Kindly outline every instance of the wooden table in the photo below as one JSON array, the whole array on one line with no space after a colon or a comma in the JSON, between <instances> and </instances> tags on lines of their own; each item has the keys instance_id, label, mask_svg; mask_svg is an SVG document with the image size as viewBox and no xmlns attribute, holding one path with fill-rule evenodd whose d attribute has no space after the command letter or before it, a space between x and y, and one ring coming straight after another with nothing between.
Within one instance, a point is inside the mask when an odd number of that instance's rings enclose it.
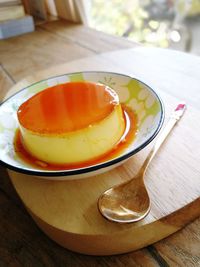
<instances>
[{"instance_id":1,"label":"wooden table","mask_svg":"<svg viewBox=\"0 0 200 267\"><path fill-rule=\"evenodd\" d=\"M31 75L25 82L30 83L35 79L41 79L50 74L52 70L35 72L52 66L52 65L65 63L59 69L66 72L95 69L96 70L111 70L136 76L156 88L161 94L163 92L173 98L186 99L189 106L194 110L199 110L199 79L200 59L195 57L175 52L152 49L148 50L144 49L124 50L106 53L100 53L126 48L136 47L131 42L101 34L78 25L68 25L63 22L54 22L37 27L36 32L0 42L0 57L1 65L0 74L1 98L5 95L14 84L25 77ZM199 229L200 221L197 219L180 231L165 239L143 249L130 253L122 255L102 257L86 256L71 252L57 245L40 231L26 211L11 184L5 169L0 167L0 240L0 266L200 266L200 236ZM16 90L21 87L20 82L13 87L12 91ZM90 58L77 60L86 56L94 56ZM196 126L197 132L195 136L199 135L199 130ZM55 76L55 68L52 73ZM197 158L199 153L195 151Z\"/></svg>"}]
</instances>

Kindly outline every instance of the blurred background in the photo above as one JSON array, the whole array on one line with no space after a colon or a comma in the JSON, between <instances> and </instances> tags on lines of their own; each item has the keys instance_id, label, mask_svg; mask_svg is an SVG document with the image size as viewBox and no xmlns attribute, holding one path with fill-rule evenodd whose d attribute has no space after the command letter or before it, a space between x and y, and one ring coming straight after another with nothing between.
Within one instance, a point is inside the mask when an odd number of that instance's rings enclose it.
<instances>
[{"instance_id":1,"label":"blurred background","mask_svg":"<svg viewBox=\"0 0 200 267\"><path fill-rule=\"evenodd\" d=\"M88 13L89 25L98 30L112 34L122 36L134 41L141 43L147 46L152 46L175 49L200 55L200 0L141 0L143 1L135 0L114 0L110 1L102 0L92 0L90 3L90 10Z\"/></svg>"},{"instance_id":2,"label":"blurred background","mask_svg":"<svg viewBox=\"0 0 200 267\"><path fill-rule=\"evenodd\" d=\"M92 28L109 34L121 36L142 44L146 46L153 46L174 49L200 55L200 0L108 0L17 0L0 0L0 39L4 39L29 32L34 31L36 25L61 18L74 23L82 23Z\"/></svg>"}]
</instances>

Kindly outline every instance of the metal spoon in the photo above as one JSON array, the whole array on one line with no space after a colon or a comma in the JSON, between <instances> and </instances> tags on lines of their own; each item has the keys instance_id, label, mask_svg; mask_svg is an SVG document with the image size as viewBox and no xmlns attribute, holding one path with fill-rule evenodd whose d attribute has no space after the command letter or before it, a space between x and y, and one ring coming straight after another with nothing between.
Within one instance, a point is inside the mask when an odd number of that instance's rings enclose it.
<instances>
[{"instance_id":1,"label":"metal spoon","mask_svg":"<svg viewBox=\"0 0 200 267\"><path fill-rule=\"evenodd\" d=\"M171 115L169 120L159 136L158 136L157 140L143 164L136 176L127 182L121 184L113 187L104 192L99 198L98 203L99 210L104 217L111 221L122 223L127 223L136 222L142 219L147 215L150 210L150 199L144 183L144 176L146 171L149 164L164 141L172 129L183 114L187 106L183 103L180 103L176 108Z\"/></svg>"}]
</instances>

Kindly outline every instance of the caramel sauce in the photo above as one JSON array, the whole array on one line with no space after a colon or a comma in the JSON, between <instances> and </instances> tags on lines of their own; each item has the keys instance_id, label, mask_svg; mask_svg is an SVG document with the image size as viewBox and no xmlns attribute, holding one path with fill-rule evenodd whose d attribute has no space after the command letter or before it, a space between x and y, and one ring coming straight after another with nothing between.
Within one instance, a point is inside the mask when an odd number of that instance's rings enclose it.
<instances>
[{"instance_id":1,"label":"caramel sauce","mask_svg":"<svg viewBox=\"0 0 200 267\"><path fill-rule=\"evenodd\" d=\"M87 161L87 162L75 164L67 164L57 165L47 163L39 160L28 153L24 148L21 135L19 128L16 132L14 142L15 150L18 155L26 162L34 167L38 169L39 168L45 170L50 170L54 171L59 170L71 170L90 166L91 165L99 164L112 159L117 156L121 154L125 148L127 148L129 144L133 141L136 135L137 131L137 124L138 120L136 115L131 109L124 105L122 105L122 108L124 113L124 117L126 124L126 128L124 134L121 139L115 147L110 151L104 155L97 159ZM105 111L104 109L104 113L105 115Z\"/></svg>"},{"instance_id":2,"label":"caramel sauce","mask_svg":"<svg viewBox=\"0 0 200 267\"><path fill-rule=\"evenodd\" d=\"M118 95L106 85L89 82L69 82L64 84L60 84L46 89L36 94L21 105L18 110L17 114L20 124L25 128L33 132L45 134L60 134L78 130L84 128L105 118L113 111L115 105L119 104Z\"/></svg>"}]
</instances>

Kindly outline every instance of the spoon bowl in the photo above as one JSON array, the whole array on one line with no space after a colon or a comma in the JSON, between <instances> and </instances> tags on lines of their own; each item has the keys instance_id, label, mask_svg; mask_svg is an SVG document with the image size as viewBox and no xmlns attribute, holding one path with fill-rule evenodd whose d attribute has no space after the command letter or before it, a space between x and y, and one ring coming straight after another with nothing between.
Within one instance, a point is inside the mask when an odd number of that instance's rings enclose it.
<instances>
[{"instance_id":1,"label":"spoon bowl","mask_svg":"<svg viewBox=\"0 0 200 267\"><path fill-rule=\"evenodd\" d=\"M138 173L136 177L129 182L129 181L109 189L102 194L99 199L99 209L102 214L109 220L122 223L136 222L143 218L149 213L150 209L150 199L148 193L144 184L143 175L142 173Z\"/></svg>"}]
</instances>

